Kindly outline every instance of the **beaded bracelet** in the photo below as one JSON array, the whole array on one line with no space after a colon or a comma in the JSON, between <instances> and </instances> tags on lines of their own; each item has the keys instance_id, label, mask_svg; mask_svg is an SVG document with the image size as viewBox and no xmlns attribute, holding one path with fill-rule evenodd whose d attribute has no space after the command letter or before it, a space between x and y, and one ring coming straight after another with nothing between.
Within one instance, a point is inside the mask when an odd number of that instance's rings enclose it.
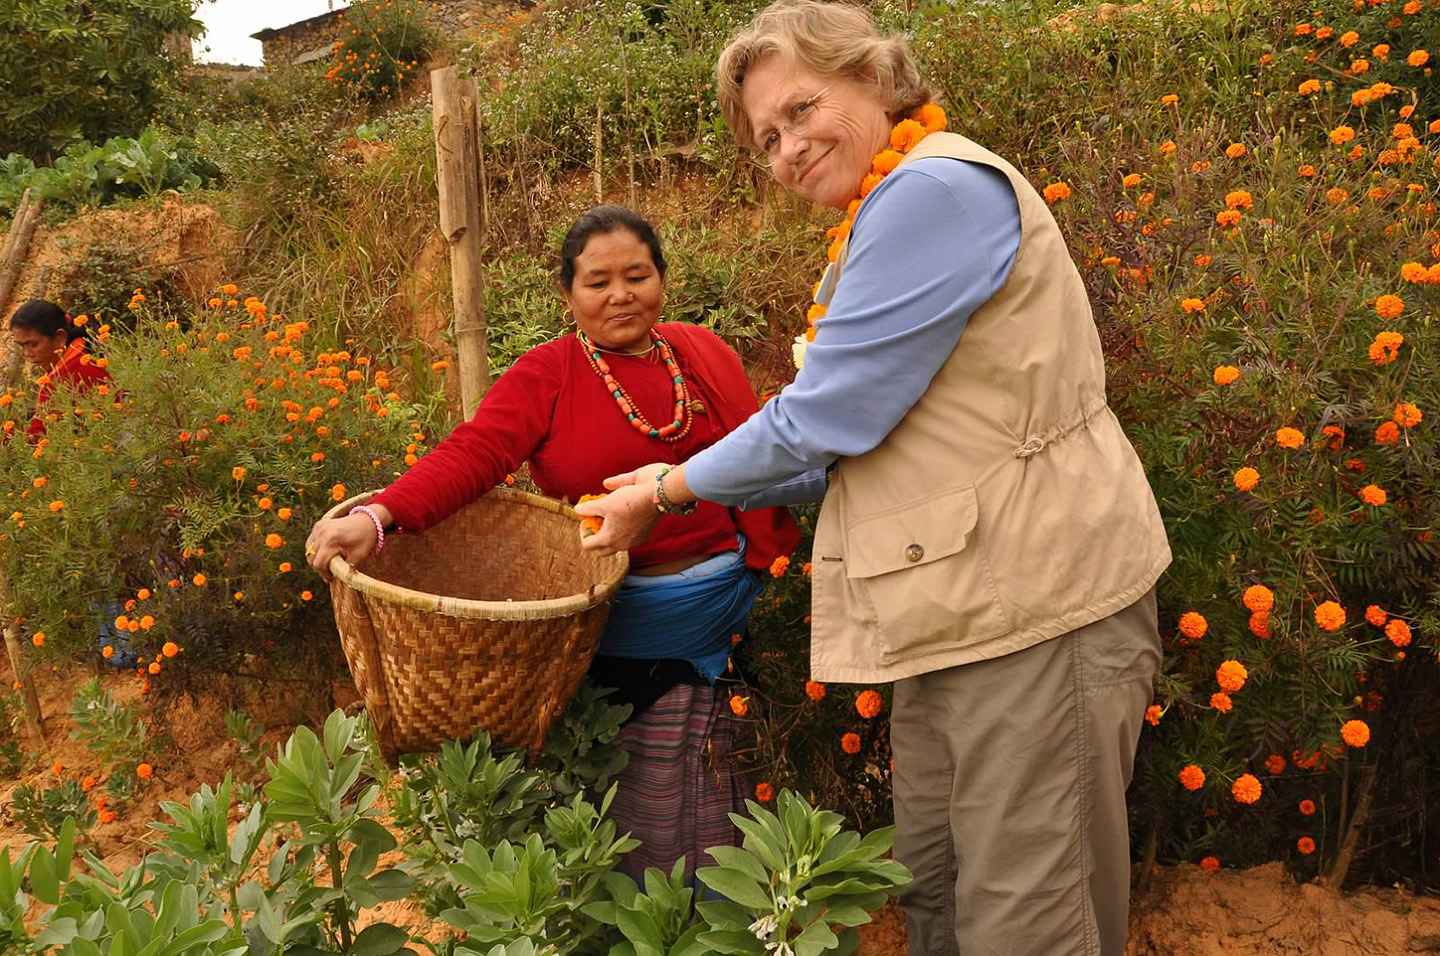
<instances>
[{"instance_id":1,"label":"beaded bracelet","mask_svg":"<svg viewBox=\"0 0 1440 956\"><path fill-rule=\"evenodd\" d=\"M373 553L377 554L383 549L385 542L385 534L382 521L373 509L365 504L352 508L348 514L353 515L360 513L367 515L373 521L377 535L377 542Z\"/></svg>"},{"instance_id":2,"label":"beaded bracelet","mask_svg":"<svg viewBox=\"0 0 1440 956\"><path fill-rule=\"evenodd\" d=\"M666 465L655 477L652 501L658 512L663 515L669 515L686 516L692 514L698 506L698 501L692 501L682 505L676 505L670 500L663 487L663 478L674 469Z\"/></svg>"}]
</instances>

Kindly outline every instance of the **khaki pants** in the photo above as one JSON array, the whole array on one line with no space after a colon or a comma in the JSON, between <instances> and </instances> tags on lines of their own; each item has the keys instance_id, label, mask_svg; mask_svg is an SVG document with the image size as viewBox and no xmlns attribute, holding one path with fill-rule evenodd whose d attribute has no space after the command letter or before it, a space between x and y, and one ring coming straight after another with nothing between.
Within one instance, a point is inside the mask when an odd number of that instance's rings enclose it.
<instances>
[{"instance_id":1,"label":"khaki pants","mask_svg":"<svg viewBox=\"0 0 1440 956\"><path fill-rule=\"evenodd\" d=\"M1129 893L1129 837L1125 798L1142 721L1159 668L1161 654L1153 590L1135 604L1093 624L1007 656L921 675L895 683L892 729L897 858L915 873L915 880L902 894L911 956L1117 956L1125 950Z\"/></svg>"}]
</instances>

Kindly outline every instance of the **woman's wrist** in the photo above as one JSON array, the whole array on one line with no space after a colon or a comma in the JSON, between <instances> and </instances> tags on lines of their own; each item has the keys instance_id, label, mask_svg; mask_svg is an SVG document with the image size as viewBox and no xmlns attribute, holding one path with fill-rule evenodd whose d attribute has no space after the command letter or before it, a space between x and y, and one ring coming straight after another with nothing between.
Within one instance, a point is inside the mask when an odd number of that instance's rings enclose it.
<instances>
[{"instance_id":1,"label":"woman's wrist","mask_svg":"<svg viewBox=\"0 0 1440 956\"><path fill-rule=\"evenodd\" d=\"M683 506L693 502L698 502L698 498L691 490L685 480L685 465L681 464L667 471L660 479L661 484L668 500L675 505Z\"/></svg>"}]
</instances>

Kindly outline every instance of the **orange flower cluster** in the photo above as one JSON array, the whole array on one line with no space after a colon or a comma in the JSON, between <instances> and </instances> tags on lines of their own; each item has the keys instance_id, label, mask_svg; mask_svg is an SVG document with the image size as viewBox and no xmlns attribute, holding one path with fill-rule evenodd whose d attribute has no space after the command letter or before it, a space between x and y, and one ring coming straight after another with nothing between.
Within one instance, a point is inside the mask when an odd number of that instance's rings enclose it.
<instances>
[{"instance_id":1,"label":"orange flower cluster","mask_svg":"<svg viewBox=\"0 0 1440 956\"><path fill-rule=\"evenodd\" d=\"M1246 773L1236 779L1232 785L1232 794L1239 803L1250 805L1259 801L1262 793L1262 787L1260 782L1254 775Z\"/></svg>"},{"instance_id":2,"label":"orange flower cluster","mask_svg":"<svg viewBox=\"0 0 1440 956\"><path fill-rule=\"evenodd\" d=\"M1198 766L1192 764L1186 766L1179 772L1178 776L1181 783L1187 790L1193 791L1198 790L1204 786L1206 778L1204 771Z\"/></svg>"},{"instance_id":3,"label":"orange flower cluster","mask_svg":"<svg viewBox=\"0 0 1440 956\"><path fill-rule=\"evenodd\" d=\"M1342 606L1334 601L1325 601L1316 607L1314 611L1314 618L1318 626L1327 631L1336 631L1345 624L1346 614Z\"/></svg>"},{"instance_id":4,"label":"orange flower cluster","mask_svg":"<svg viewBox=\"0 0 1440 956\"><path fill-rule=\"evenodd\" d=\"M860 716L865 719L872 719L880 714L883 703L880 693L872 689L866 689L857 696L855 703L855 709Z\"/></svg>"},{"instance_id":5,"label":"orange flower cluster","mask_svg":"<svg viewBox=\"0 0 1440 956\"><path fill-rule=\"evenodd\" d=\"M1243 664L1235 660L1226 660L1217 668L1216 675L1217 683L1224 692L1233 693L1241 690L1248 678L1248 671Z\"/></svg>"}]
</instances>

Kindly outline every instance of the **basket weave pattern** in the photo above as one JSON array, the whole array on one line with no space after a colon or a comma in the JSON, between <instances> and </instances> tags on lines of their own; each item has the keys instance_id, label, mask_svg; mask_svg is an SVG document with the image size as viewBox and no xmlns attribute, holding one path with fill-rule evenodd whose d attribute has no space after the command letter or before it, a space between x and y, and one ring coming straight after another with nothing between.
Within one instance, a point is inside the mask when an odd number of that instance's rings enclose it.
<instances>
[{"instance_id":1,"label":"basket weave pattern","mask_svg":"<svg viewBox=\"0 0 1440 956\"><path fill-rule=\"evenodd\" d=\"M629 567L625 554L601 558L579 548L578 517L568 505L504 488L494 490L422 534L387 536L385 549L356 570L337 557L331 562L331 590L342 644L354 680L387 754L434 749L446 739L465 737L483 727L499 745L523 747L537 754L552 723L573 696L594 655L609 612L609 603ZM327 516L342 515L371 497L366 493L335 506Z\"/></svg>"}]
</instances>

